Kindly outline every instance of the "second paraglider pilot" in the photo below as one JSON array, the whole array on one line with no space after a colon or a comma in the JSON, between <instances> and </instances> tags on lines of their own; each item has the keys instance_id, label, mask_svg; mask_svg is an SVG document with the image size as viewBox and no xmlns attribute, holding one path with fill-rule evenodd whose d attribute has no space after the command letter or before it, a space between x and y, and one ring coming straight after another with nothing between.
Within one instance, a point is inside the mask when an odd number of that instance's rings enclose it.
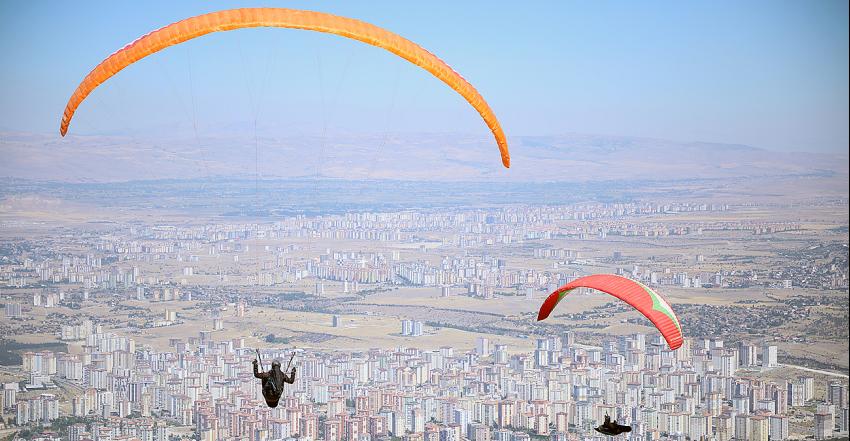
<instances>
[{"instance_id":1,"label":"second paraglider pilot","mask_svg":"<svg viewBox=\"0 0 850 441\"><path fill-rule=\"evenodd\" d=\"M283 391L285 383L291 384L295 381L296 369L293 367L289 376L281 370L281 363L277 360L273 361L270 372L259 372L258 365L258 360L254 358L253 365L254 376L262 380L262 393L268 406L272 408L276 408Z\"/></svg>"},{"instance_id":2,"label":"second paraglider pilot","mask_svg":"<svg viewBox=\"0 0 850 441\"><path fill-rule=\"evenodd\" d=\"M631 427L618 424L617 421L611 421L610 416L606 413L605 417L604 422L601 426L595 428L596 431L609 436L616 436L627 432L631 432Z\"/></svg>"}]
</instances>

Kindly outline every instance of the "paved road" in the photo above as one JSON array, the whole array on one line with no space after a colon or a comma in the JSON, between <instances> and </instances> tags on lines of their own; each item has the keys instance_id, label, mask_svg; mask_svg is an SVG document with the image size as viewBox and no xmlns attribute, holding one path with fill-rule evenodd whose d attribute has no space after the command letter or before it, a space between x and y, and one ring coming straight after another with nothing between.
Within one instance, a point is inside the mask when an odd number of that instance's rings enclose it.
<instances>
[{"instance_id":1,"label":"paved road","mask_svg":"<svg viewBox=\"0 0 850 441\"><path fill-rule=\"evenodd\" d=\"M67 380L54 377L53 380L56 385L62 387L69 387L74 389L81 394L85 389L80 385L76 383Z\"/></svg>"},{"instance_id":2,"label":"paved road","mask_svg":"<svg viewBox=\"0 0 850 441\"><path fill-rule=\"evenodd\" d=\"M792 368L801 370L820 374L830 376L844 378L848 378L848 375L829 371L814 369L796 365L786 364L779 364L779 366Z\"/></svg>"}]
</instances>

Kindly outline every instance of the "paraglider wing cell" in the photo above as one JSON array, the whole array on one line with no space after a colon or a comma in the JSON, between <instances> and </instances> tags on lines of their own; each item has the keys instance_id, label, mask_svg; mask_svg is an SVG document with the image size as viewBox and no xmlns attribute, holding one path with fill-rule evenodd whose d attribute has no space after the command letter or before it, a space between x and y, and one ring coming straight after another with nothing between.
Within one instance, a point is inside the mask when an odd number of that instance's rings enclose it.
<instances>
[{"instance_id":1,"label":"paraglider wing cell","mask_svg":"<svg viewBox=\"0 0 850 441\"><path fill-rule=\"evenodd\" d=\"M61 120L60 132L64 137L77 108L96 87L126 67L143 58L166 48L210 33L252 27L274 27L300 29L332 34L360 41L386 50L401 57L431 73L461 95L480 115L492 132L500 150L502 162L505 167L510 167L510 157L506 139L500 124L491 108L476 89L458 73L436 56L408 39L374 25L358 20L320 12L279 8L244 8L213 12L193 17L177 22L148 33L109 56L93 69L82 81L69 99Z\"/></svg>"},{"instance_id":2,"label":"paraglider wing cell","mask_svg":"<svg viewBox=\"0 0 850 441\"><path fill-rule=\"evenodd\" d=\"M545 300L538 313L538 321L546 319L551 313L555 307L568 293L577 288L589 288L604 292L620 299L631 305L649 319L655 326L666 340L670 348L674 350L682 345L683 338L680 324L674 312L668 303L659 295L649 288L639 282L615 275L601 274L582 277L571 282L561 287L555 291Z\"/></svg>"}]
</instances>

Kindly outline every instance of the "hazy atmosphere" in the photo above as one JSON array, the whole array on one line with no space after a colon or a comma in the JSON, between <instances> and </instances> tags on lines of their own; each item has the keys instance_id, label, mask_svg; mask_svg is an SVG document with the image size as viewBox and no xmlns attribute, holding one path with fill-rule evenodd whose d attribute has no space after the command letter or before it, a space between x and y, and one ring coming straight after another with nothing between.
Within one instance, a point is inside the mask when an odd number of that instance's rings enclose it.
<instances>
[{"instance_id":1,"label":"hazy atmosphere","mask_svg":"<svg viewBox=\"0 0 850 441\"><path fill-rule=\"evenodd\" d=\"M583 2L275 2L0 2L0 441L726 441L847 440L850 433L850 296L848 126L848 8L847 1Z\"/></svg>"},{"instance_id":2,"label":"hazy atmosphere","mask_svg":"<svg viewBox=\"0 0 850 441\"><path fill-rule=\"evenodd\" d=\"M848 7L846 2L757 1L742 3L729 1L680 4L673 2L543 2L527 6L473 2L432 2L417 4L386 2L295 2L279 6L319 10L369 21L407 37L435 53L471 81L487 97L510 136L581 134L649 137L685 142L738 143L771 150L819 152L846 155L848 140ZM397 58L360 43L315 33L275 29L245 29L186 42L133 65L98 89L81 110L74 135L135 132L159 134L176 125L191 129L193 121L201 133L235 122L277 127L283 133L320 132L324 126L368 134L395 131L422 133L486 133L471 109L461 105L456 95L429 76ZM185 17L224 8L258 6L247 2L154 2L119 4L112 2L0 2L0 129L55 134L61 109L76 83L101 59L150 30Z\"/></svg>"}]
</instances>

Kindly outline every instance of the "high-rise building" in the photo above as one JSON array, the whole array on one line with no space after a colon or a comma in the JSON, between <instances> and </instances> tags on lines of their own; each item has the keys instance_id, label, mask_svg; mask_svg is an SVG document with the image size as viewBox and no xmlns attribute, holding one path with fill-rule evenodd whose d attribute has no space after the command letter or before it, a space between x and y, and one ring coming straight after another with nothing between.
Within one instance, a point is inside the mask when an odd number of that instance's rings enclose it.
<instances>
[{"instance_id":1,"label":"high-rise building","mask_svg":"<svg viewBox=\"0 0 850 441\"><path fill-rule=\"evenodd\" d=\"M421 321L408 320L406 319L401 321L401 335L406 336L412 336L416 337L424 335L424 327Z\"/></svg>"},{"instance_id":2,"label":"high-rise building","mask_svg":"<svg viewBox=\"0 0 850 441\"><path fill-rule=\"evenodd\" d=\"M575 331L565 331L561 336L561 345L564 350L573 346L575 342Z\"/></svg>"},{"instance_id":3,"label":"high-rise building","mask_svg":"<svg viewBox=\"0 0 850 441\"><path fill-rule=\"evenodd\" d=\"M439 432L439 441L461 441L461 437L460 433L459 426L453 425L449 427L442 427Z\"/></svg>"},{"instance_id":4,"label":"high-rise building","mask_svg":"<svg viewBox=\"0 0 850 441\"><path fill-rule=\"evenodd\" d=\"M768 417L769 419L769 425L770 441L779 441L786 440L789 436L789 417L782 415L772 415Z\"/></svg>"},{"instance_id":5,"label":"high-rise building","mask_svg":"<svg viewBox=\"0 0 850 441\"><path fill-rule=\"evenodd\" d=\"M789 382L787 386L787 399L788 404L793 407L799 407L805 405L806 400L805 393L805 386L798 381L796 382Z\"/></svg>"},{"instance_id":6,"label":"high-rise building","mask_svg":"<svg viewBox=\"0 0 850 441\"><path fill-rule=\"evenodd\" d=\"M477 337L476 340L475 351L479 356L486 357L490 355L490 343L488 338L484 337Z\"/></svg>"},{"instance_id":7,"label":"high-rise building","mask_svg":"<svg viewBox=\"0 0 850 441\"><path fill-rule=\"evenodd\" d=\"M815 389L815 382L813 377L809 376L800 376L799 381L803 386L803 390L805 401L810 401L814 399Z\"/></svg>"},{"instance_id":8,"label":"high-rise building","mask_svg":"<svg viewBox=\"0 0 850 441\"><path fill-rule=\"evenodd\" d=\"M778 350L777 346L765 344L762 350L762 368L774 368L778 366Z\"/></svg>"},{"instance_id":9,"label":"high-rise building","mask_svg":"<svg viewBox=\"0 0 850 441\"><path fill-rule=\"evenodd\" d=\"M775 413L782 415L786 415L788 412L788 405L787 388L782 388L778 387L774 389L772 398L776 405Z\"/></svg>"},{"instance_id":10,"label":"high-rise building","mask_svg":"<svg viewBox=\"0 0 850 441\"><path fill-rule=\"evenodd\" d=\"M828 413L815 413L814 418L814 436L815 440L825 440L833 437L834 427L834 422L833 415Z\"/></svg>"},{"instance_id":11,"label":"high-rise building","mask_svg":"<svg viewBox=\"0 0 850 441\"><path fill-rule=\"evenodd\" d=\"M422 409L417 407L410 410L409 421L409 425L408 430L414 433L424 433L425 429L425 415Z\"/></svg>"},{"instance_id":12,"label":"high-rise building","mask_svg":"<svg viewBox=\"0 0 850 441\"><path fill-rule=\"evenodd\" d=\"M77 423L69 426L68 429L68 441L82 441L84 436L87 432L86 425L81 423Z\"/></svg>"},{"instance_id":13,"label":"high-rise building","mask_svg":"<svg viewBox=\"0 0 850 441\"><path fill-rule=\"evenodd\" d=\"M735 432L734 429L734 419L729 415L724 414L719 417L715 419L715 433L717 441L730 441L733 437Z\"/></svg>"},{"instance_id":14,"label":"high-rise building","mask_svg":"<svg viewBox=\"0 0 850 441\"><path fill-rule=\"evenodd\" d=\"M497 417L496 422L499 427L505 427L512 426L514 420L516 408L515 402L509 400L499 401L497 408Z\"/></svg>"},{"instance_id":15,"label":"high-rise building","mask_svg":"<svg viewBox=\"0 0 850 441\"><path fill-rule=\"evenodd\" d=\"M507 350L507 346L502 344L496 344L494 351L494 363L499 364L508 364L509 356Z\"/></svg>"},{"instance_id":16,"label":"high-rise building","mask_svg":"<svg viewBox=\"0 0 850 441\"><path fill-rule=\"evenodd\" d=\"M4 305L5 315L6 318L22 318L22 312L21 305L17 303L7 303Z\"/></svg>"},{"instance_id":17,"label":"high-rise building","mask_svg":"<svg viewBox=\"0 0 850 441\"><path fill-rule=\"evenodd\" d=\"M341 441L343 434L343 430L342 423L339 419L333 418L335 419L329 419L324 421L323 426L323 436L326 441Z\"/></svg>"},{"instance_id":18,"label":"high-rise building","mask_svg":"<svg viewBox=\"0 0 850 441\"><path fill-rule=\"evenodd\" d=\"M830 382L827 393L827 401L832 404L838 409L842 409L848 406L848 399L847 386L839 382Z\"/></svg>"},{"instance_id":19,"label":"high-rise building","mask_svg":"<svg viewBox=\"0 0 850 441\"><path fill-rule=\"evenodd\" d=\"M750 418L750 434L747 440L750 441L769 441L770 429L768 417L758 415Z\"/></svg>"},{"instance_id":20,"label":"high-rise building","mask_svg":"<svg viewBox=\"0 0 850 441\"><path fill-rule=\"evenodd\" d=\"M696 440L705 439L711 436L712 432L712 417L708 415L697 413L691 415L688 427L688 435L691 440Z\"/></svg>"},{"instance_id":21,"label":"high-rise building","mask_svg":"<svg viewBox=\"0 0 850 441\"><path fill-rule=\"evenodd\" d=\"M734 438L737 440L747 440L750 435L750 418L748 414L744 413L740 413L735 416L734 425Z\"/></svg>"},{"instance_id":22,"label":"high-rise building","mask_svg":"<svg viewBox=\"0 0 850 441\"><path fill-rule=\"evenodd\" d=\"M534 368L541 368L549 365L549 351L542 349L537 349L534 354Z\"/></svg>"},{"instance_id":23,"label":"high-rise building","mask_svg":"<svg viewBox=\"0 0 850 441\"><path fill-rule=\"evenodd\" d=\"M740 342L738 351L739 355L738 359L740 366L745 367L758 366L757 346L749 343L744 342Z\"/></svg>"}]
</instances>

